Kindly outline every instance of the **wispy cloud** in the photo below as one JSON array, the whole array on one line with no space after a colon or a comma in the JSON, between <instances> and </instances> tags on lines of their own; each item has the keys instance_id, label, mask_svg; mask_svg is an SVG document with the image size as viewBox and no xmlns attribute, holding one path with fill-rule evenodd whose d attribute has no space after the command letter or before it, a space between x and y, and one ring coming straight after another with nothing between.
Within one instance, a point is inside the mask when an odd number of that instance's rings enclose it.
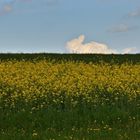
<instances>
[{"instance_id":1,"label":"wispy cloud","mask_svg":"<svg viewBox=\"0 0 140 140\"><path fill-rule=\"evenodd\" d=\"M107 45L103 43L99 43L94 41L87 43L84 44L85 36L83 35L78 36L80 37L71 40L66 43L66 49L67 49L69 53L74 53L89 54L87 53L92 54L92 53L95 54L116 54L120 53L122 54L135 53L139 53L138 49L133 47L131 48L126 48L124 49L120 52L119 52L116 50L109 48L108 45Z\"/></svg>"},{"instance_id":2,"label":"wispy cloud","mask_svg":"<svg viewBox=\"0 0 140 140\"><path fill-rule=\"evenodd\" d=\"M121 33L126 32L137 29L139 27L134 26L130 26L126 24L122 24L118 25L109 29L108 31L114 33Z\"/></svg>"},{"instance_id":3,"label":"wispy cloud","mask_svg":"<svg viewBox=\"0 0 140 140\"><path fill-rule=\"evenodd\" d=\"M139 8L135 10L129 13L128 13L127 17L140 17L140 8Z\"/></svg>"},{"instance_id":4,"label":"wispy cloud","mask_svg":"<svg viewBox=\"0 0 140 140\"><path fill-rule=\"evenodd\" d=\"M30 0L0 0L0 16L7 15L7 14L12 12L14 9L14 7L15 3L22 2L32 2L36 3L39 1L37 0L38 1ZM59 4L61 0L42 0L38 2L41 4L42 7L43 5L46 6L51 7ZM33 9L27 9L29 10L25 9L27 10L22 10L22 12L27 13L33 13L34 12ZM20 10L19 13L21 12Z\"/></svg>"},{"instance_id":5,"label":"wispy cloud","mask_svg":"<svg viewBox=\"0 0 140 140\"><path fill-rule=\"evenodd\" d=\"M121 52L124 54L134 53L138 53L138 49L135 47L131 47L133 48L126 48Z\"/></svg>"},{"instance_id":6,"label":"wispy cloud","mask_svg":"<svg viewBox=\"0 0 140 140\"><path fill-rule=\"evenodd\" d=\"M0 9L0 15L4 15L11 12L13 10L13 6L12 6L15 1L15 0L11 1L7 1L3 3L2 4L1 8Z\"/></svg>"},{"instance_id":7,"label":"wispy cloud","mask_svg":"<svg viewBox=\"0 0 140 140\"><path fill-rule=\"evenodd\" d=\"M28 2L33 0L6 0L4 1L5 0L1 1L1 5L0 6L1 6L0 11L0 16L5 15L13 11L14 6L14 2L15 3L19 1Z\"/></svg>"}]
</instances>

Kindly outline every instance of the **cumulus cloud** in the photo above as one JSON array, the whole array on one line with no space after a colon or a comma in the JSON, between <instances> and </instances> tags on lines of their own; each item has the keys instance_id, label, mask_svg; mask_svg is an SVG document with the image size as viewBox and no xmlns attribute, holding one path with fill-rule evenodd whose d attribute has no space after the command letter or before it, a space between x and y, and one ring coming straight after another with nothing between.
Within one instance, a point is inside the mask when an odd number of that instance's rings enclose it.
<instances>
[{"instance_id":1,"label":"cumulus cloud","mask_svg":"<svg viewBox=\"0 0 140 140\"><path fill-rule=\"evenodd\" d=\"M111 49L105 44L100 43L92 41L92 42L84 44L85 35L84 37L84 35L80 35L79 37L68 42L67 42L66 46L67 50L71 53L98 53L107 54L116 53L116 51Z\"/></svg>"},{"instance_id":2,"label":"cumulus cloud","mask_svg":"<svg viewBox=\"0 0 140 140\"><path fill-rule=\"evenodd\" d=\"M69 53L73 53L88 54L119 54L117 53L124 54L139 53L140 51L136 48L134 47L130 48L126 48L124 49L120 52L117 51L108 47L106 44L95 42L93 41L88 43L84 43L85 37L84 35L80 35L79 37L71 40L66 43L66 49L67 49Z\"/></svg>"}]
</instances>

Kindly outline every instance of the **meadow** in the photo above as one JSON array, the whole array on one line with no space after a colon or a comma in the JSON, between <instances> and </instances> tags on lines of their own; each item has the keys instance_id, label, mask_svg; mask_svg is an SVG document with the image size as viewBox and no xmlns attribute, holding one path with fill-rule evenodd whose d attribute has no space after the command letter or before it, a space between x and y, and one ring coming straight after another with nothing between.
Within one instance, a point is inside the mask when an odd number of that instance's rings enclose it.
<instances>
[{"instance_id":1,"label":"meadow","mask_svg":"<svg viewBox=\"0 0 140 140\"><path fill-rule=\"evenodd\" d=\"M130 55L124 55L80 54L47 54L43 53L41 54L0 54L0 140L77 140L140 140L140 54Z\"/></svg>"}]
</instances>

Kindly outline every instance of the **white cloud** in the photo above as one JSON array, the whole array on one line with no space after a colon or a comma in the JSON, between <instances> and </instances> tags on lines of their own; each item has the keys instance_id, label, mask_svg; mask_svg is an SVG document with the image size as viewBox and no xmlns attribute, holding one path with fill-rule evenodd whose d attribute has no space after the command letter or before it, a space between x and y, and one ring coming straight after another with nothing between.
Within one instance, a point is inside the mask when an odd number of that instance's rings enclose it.
<instances>
[{"instance_id":1,"label":"white cloud","mask_svg":"<svg viewBox=\"0 0 140 140\"><path fill-rule=\"evenodd\" d=\"M105 44L100 43L96 42L93 42L93 41L89 43L84 44L83 42L84 42L85 37L84 35L80 35L79 37L68 42L67 42L66 46L67 50L71 53L99 53L106 54L117 53L116 51L111 49Z\"/></svg>"},{"instance_id":2,"label":"white cloud","mask_svg":"<svg viewBox=\"0 0 140 140\"><path fill-rule=\"evenodd\" d=\"M84 54L84 53L86 54L91 53L95 54L93 53L98 54L119 54L117 53L124 54L139 53L140 51L139 49L138 51L138 49L134 47L130 48L126 48L124 49L120 52L119 52L115 50L110 48L105 44L100 43L92 41L93 42L85 43L84 45L85 36L83 35L78 36L80 37L71 40L66 43L66 49L67 49L69 53L79 53Z\"/></svg>"}]
</instances>

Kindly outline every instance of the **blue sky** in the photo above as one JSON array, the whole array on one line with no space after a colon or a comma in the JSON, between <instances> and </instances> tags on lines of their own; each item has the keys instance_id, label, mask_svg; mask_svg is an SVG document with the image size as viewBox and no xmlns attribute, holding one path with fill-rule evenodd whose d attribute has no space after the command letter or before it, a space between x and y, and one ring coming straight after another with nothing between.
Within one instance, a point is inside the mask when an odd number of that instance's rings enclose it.
<instances>
[{"instance_id":1,"label":"blue sky","mask_svg":"<svg viewBox=\"0 0 140 140\"><path fill-rule=\"evenodd\" d=\"M77 46L77 42L81 35L84 37L81 41L79 47L94 47L96 42L96 47L100 47L100 44L105 45L111 49L117 52L121 52L125 49L132 50L132 52L140 52L140 0L0 0L0 52L49 52L64 53L70 51L71 47L73 47L74 42ZM69 50L65 49L68 45ZM79 53L80 52L85 52L80 49Z\"/></svg>"}]
</instances>

